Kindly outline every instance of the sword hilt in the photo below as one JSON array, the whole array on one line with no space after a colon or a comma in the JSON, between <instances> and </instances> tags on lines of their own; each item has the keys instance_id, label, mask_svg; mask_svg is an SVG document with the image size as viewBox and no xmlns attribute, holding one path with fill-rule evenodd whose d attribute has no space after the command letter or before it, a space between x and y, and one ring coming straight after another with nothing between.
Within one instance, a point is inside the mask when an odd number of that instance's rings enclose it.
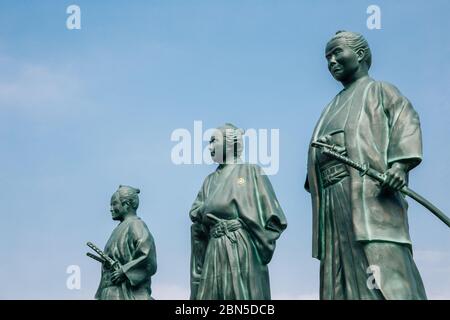
<instances>
[{"instance_id":1,"label":"sword hilt","mask_svg":"<svg viewBox=\"0 0 450 320\"><path fill-rule=\"evenodd\" d=\"M362 165L362 169L359 173L362 178L365 175L367 175L372 178L376 180L381 183L385 182L386 178L387 177L383 174L371 168L369 164L367 163L366 163Z\"/></svg>"},{"instance_id":2,"label":"sword hilt","mask_svg":"<svg viewBox=\"0 0 450 320\"><path fill-rule=\"evenodd\" d=\"M368 164L361 164L354 161L349 158L342 155L336 151L336 145L330 145L318 141L314 141L311 143L311 147L319 148L324 153L359 171L361 176L366 175L382 183L386 180L386 175L376 170L371 168ZM430 202L406 186L405 186L399 191L410 197L422 205L426 208L449 227L450 227L450 218L446 216L443 212L436 207Z\"/></svg>"},{"instance_id":3,"label":"sword hilt","mask_svg":"<svg viewBox=\"0 0 450 320\"><path fill-rule=\"evenodd\" d=\"M106 260L102 258L88 252L89 253L86 253L87 256L103 264L104 263L106 263Z\"/></svg>"},{"instance_id":4,"label":"sword hilt","mask_svg":"<svg viewBox=\"0 0 450 320\"><path fill-rule=\"evenodd\" d=\"M91 242L87 242L87 246L91 248L94 251L103 259L112 267L115 268L115 266L119 263L111 258L105 254L105 253L92 243Z\"/></svg>"}]
</instances>

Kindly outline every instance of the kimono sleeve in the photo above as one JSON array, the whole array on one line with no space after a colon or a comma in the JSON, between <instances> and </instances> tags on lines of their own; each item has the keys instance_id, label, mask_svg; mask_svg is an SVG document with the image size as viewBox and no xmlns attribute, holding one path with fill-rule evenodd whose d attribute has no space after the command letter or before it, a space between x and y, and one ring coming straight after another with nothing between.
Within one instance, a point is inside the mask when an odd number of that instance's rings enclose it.
<instances>
[{"instance_id":1,"label":"kimono sleeve","mask_svg":"<svg viewBox=\"0 0 450 320\"><path fill-rule=\"evenodd\" d=\"M389 133L389 140L387 158L389 164L399 161L406 161L410 163L411 168L416 166L422 161L422 139L419 116L407 98L403 96L395 86L387 83L380 83L381 87L381 93L384 109L388 119Z\"/></svg>"},{"instance_id":2,"label":"kimono sleeve","mask_svg":"<svg viewBox=\"0 0 450 320\"><path fill-rule=\"evenodd\" d=\"M191 226L191 248L190 271L190 280L191 294L190 299L196 299L197 292L203 267L203 263L207 245L207 233L202 223L203 207L206 195L205 190L209 175L205 180L190 210L189 215L193 223Z\"/></svg>"},{"instance_id":3,"label":"kimono sleeve","mask_svg":"<svg viewBox=\"0 0 450 320\"><path fill-rule=\"evenodd\" d=\"M280 206L270 181L258 166L251 165L248 171L248 179L247 188L251 188L240 194L247 194L248 198L239 200L240 210L240 217L246 225L258 250L262 263L265 264L269 263L272 258L276 245L276 241L287 226L287 222L284 214Z\"/></svg>"},{"instance_id":4,"label":"kimono sleeve","mask_svg":"<svg viewBox=\"0 0 450 320\"><path fill-rule=\"evenodd\" d=\"M156 273L157 268L156 253L156 249L153 237L152 236L144 222L140 220L137 220L130 225L129 234L129 240L132 251L132 260L122 266L124 272L133 287L145 281L148 281L151 276Z\"/></svg>"},{"instance_id":5,"label":"kimono sleeve","mask_svg":"<svg viewBox=\"0 0 450 320\"><path fill-rule=\"evenodd\" d=\"M201 222L202 218L202 212L204 203L206 195L205 194L205 190L207 182L209 178L209 175L205 180L200 190L197 195L196 199L194 201L190 210L189 215L193 223L194 222Z\"/></svg>"},{"instance_id":6,"label":"kimono sleeve","mask_svg":"<svg viewBox=\"0 0 450 320\"><path fill-rule=\"evenodd\" d=\"M304 185L305 192L306 190L308 193L312 193L311 192L309 181L309 177L307 173L306 175Z\"/></svg>"}]
</instances>

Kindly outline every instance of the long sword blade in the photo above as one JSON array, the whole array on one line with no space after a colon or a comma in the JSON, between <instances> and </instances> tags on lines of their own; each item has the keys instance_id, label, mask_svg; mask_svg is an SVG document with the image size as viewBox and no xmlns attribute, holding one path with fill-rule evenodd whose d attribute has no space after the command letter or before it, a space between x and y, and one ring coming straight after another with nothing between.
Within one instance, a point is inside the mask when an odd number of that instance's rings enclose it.
<instances>
[{"instance_id":1,"label":"long sword blade","mask_svg":"<svg viewBox=\"0 0 450 320\"><path fill-rule=\"evenodd\" d=\"M366 174L371 177L380 182L384 182L385 178L385 175L365 165L358 163L343 155L335 151L335 146L330 145L320 142L315 141L311 143L311 146L322 150L322 152L351 167L357 170L363 174ZM430 202L411 189L406 186L404 186L400 191L404 194L410 197L419 203L426 208L445 224L450 228L450 218L447 216L439 209Z\"/></svg>"}]
</instances>

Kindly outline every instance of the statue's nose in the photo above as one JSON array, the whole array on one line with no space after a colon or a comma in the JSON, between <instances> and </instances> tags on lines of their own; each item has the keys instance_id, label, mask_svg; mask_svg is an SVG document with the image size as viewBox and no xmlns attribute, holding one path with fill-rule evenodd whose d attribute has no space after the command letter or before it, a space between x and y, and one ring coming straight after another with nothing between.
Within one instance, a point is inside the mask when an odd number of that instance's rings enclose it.
<instances>
[{"instance_id":1,"label":"statue's nose","mask_svg":"<svg viewBox=\"0 0 450 320\"><path fill-rule=\"evenodd\" d=\"M336 63L337 65L337 62L334 55L331 55L331 56L328 61L329 66L331 67L335 65Z\"/></svg>"}]
</instances>

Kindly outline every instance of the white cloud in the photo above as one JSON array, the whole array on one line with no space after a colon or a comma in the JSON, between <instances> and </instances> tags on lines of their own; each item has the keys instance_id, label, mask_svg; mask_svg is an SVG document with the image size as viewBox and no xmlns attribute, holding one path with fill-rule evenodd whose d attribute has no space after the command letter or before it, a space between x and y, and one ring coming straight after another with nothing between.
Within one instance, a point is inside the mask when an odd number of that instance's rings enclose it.
<instances>
[{"instance_id":1,"label":"white cloud","mask_svg":"<svg viewBox=\"0 0 450 320\"><path fill-rule=\"evenodd\" d=\"M80 82L70 69L67 67L60 69L39 64L17 61L8 57L0 56L0 68L5 71L0 74L0 108L35 114L52 114L62 111L66 112L80 93Z\"/></svg>"}]
</instances>

